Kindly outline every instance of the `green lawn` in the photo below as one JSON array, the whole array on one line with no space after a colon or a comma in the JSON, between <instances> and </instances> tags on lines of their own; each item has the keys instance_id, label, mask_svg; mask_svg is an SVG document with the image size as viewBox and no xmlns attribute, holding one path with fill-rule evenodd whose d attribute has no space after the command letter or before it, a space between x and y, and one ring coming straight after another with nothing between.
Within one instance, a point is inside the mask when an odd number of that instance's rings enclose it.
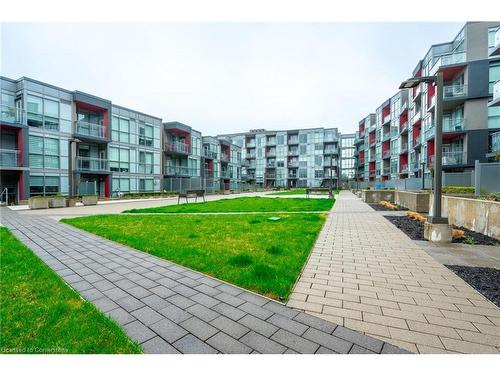
<instances>
[{"instance_id":1,"label":"green lawn","mask_svg":"<svg viewBox=\"0 0 500 375\"><path fill-rule=\"evenodd\" d=\"M151 208L127 210L123 212L136 213L192 213L211 212L215 213L226 212L279 212L302 211L328 211L332 208L334 201L333 199L282 198L242 197L243 198L224 199L213 201L197 203L188 203Z\"/></svg>"},{"instance_id":2,"label":"green lawn","mask_svg":"<svg viewBox=\"0 0 500 375\"><path fill-rule=\"evenodd\" d=\"M306 194L306 190L305 188L303 189L293 189L275 192L268 195L279 195L277 196L286 195L304 195ZM323 195L327 195L329 193L325 192L317 192L313 194ZM339 191L338 190L334 190L334 194L338 194Z\"/></svg>"},{"instance_id":3,"label":"green lawn","mask_svg":"<svg viewBox=\"0 0 500 375\"><path fill-rule=\"evenodd\" d=\"M258 214L254 215L237 214L231 215L171 215L163 216L141 215L102 215L61 220L71 225L182 265L276 299L286 300L311 250L327 214L279 214L280 220L276 221L267 220L271 215ZM275 201L275 199L266 199L266 201Z\"/></svg>"},{"instance_id":4,"label":"green lawn","mask_svg":"<svg viewBox=\"0 0 500 375\"><path fill-rule=\"evenodd\" d=\"M140 346L130 340L120 327L101 313L91 304L85 301L74 291L65 284L63 280L17 239L5 227L0 227L0 253L1 261L0 284L0 353L10 353L35 351L50 352L54 350L60 353L141 353Z\"/></svg>"}]
</instances>

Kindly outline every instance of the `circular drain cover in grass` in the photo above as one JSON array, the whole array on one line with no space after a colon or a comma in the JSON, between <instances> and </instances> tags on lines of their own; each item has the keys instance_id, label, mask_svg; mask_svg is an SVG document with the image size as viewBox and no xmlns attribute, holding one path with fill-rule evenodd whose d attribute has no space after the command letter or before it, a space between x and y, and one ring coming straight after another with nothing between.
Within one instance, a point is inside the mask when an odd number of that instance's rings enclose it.
<instances>
[{"instance_id":1,"label":"circular drain cover in grass","mask_svg":"<svg viewBox=\"0 0 500 375\"><path fill-rule=\"evenodd\" d=\"M268 220L273 221L277 221L281 219L280 217L269 217Z\"/></svg>"}]
</instances>

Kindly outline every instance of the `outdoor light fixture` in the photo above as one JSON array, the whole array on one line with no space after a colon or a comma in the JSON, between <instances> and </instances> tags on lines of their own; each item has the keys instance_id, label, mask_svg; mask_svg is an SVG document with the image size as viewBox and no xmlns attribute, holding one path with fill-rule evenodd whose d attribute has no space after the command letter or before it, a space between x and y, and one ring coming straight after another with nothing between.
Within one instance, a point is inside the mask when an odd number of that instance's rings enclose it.
<instances>
[{"instance_id":1,"label":"outdoor light fixture","mask_svg":"<svg viewBox=\"0 0 500 375\"><path fill-rule=\"evenodd\" d=\"M416 87L421 83L434 84L436 87L435 122L435 144L434 167L434 189L433 214L428 217L428 222L435 224L447 224L448 222L447 218L441 217L442 176L442 118L443 108L442 104L443 100L443 72L439 72L434 76L412 77L401 83L398 89L410 89Z\"/></svg>"}]
</instances>

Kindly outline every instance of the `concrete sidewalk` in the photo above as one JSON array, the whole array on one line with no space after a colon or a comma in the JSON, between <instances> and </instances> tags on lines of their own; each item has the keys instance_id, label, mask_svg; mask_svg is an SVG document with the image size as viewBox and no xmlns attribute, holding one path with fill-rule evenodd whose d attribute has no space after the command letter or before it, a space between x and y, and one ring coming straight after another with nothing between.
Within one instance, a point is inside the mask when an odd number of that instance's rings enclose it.
<instances>
[{"instance_id":1,"label":"concrete sidewalk","mask_svg":"<svg viewBox=\"0 0 500 375\"><path fill-rule=\"evenodd\" d=\"M379 340L313 316L216 279L207 276L164 260L55 221L43 215L22 215L6 208L0 208L1 221L17 237L87 300L122 325L130 337L140 343L146 353L379 353L401 353L405 351Z\"/></svg>"},{"instance_id":2,"label":"concrete sidewalk","mask_svg":"<svg viewBox=\"0 0 500 375\"><path fill-rule=\"evenodd\" d=\"M500 353L500 310L465 282L429 255L417 244L382 216L350 192L342 191L320 234L316 244L287 304L333 322L394 344L416 353L437 353L448 352L471 353Z\"/></svg>"}]
</instances>

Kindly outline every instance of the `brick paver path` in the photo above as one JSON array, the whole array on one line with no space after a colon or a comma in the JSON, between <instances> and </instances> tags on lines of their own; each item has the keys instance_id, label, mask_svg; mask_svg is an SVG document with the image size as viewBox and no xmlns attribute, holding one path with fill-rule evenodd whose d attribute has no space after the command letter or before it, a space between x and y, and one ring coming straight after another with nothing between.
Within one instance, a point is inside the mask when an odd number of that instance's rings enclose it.
<instances>
[{"instance_id":1,"label":"brick paver path","mask_svg":"<svg viewBox=\"0 0 500 375\"><path fill-rule=\"evenodd\" d=\"M5 208L1 208L2 224L6 226L81 295L122 325L130 337L139 342L147 353L379 353L400 353L404 351L392 345L308 314L164 260L113 242L39 215L22 215Z\"/></svg>"},{"instance_id":2,"label":"brick paver path","mask_svg":"<svg viewBox=\"0 0 500 375\"><path fill-rule=\"evenodd\" d=\"M381 215L350 192L342 191L330 214L290 299L288 306L295 307L338 324L386 341L416 353L458 352L463 353L500 353L500 310L447 268L435 260Z\"/></svg>"}]
</instances>

